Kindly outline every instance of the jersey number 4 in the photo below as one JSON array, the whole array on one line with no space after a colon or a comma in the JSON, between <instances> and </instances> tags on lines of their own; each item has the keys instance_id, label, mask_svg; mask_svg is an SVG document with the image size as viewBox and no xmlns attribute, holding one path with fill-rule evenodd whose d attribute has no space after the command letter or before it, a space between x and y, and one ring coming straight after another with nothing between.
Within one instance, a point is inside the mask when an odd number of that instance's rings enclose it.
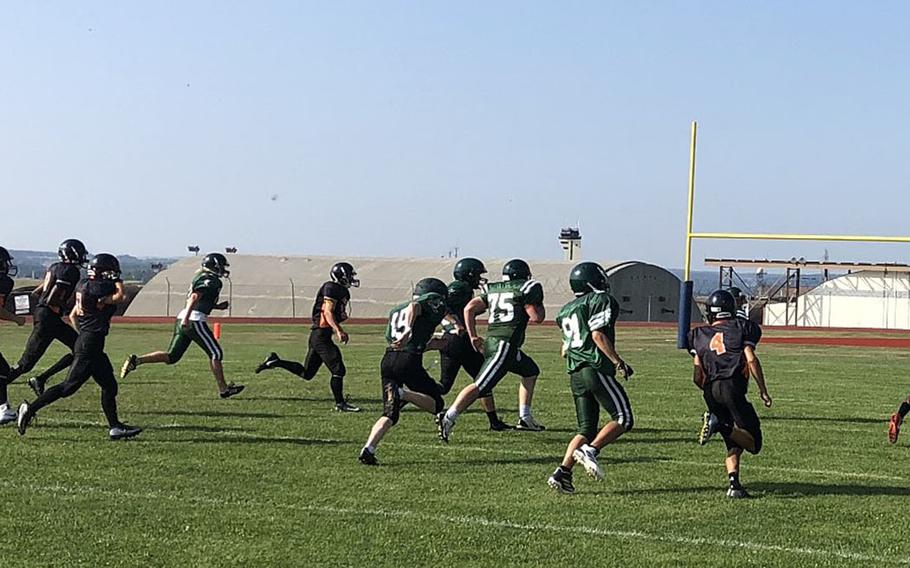
<instances>
[{"instance_id":1,"label":"jersey number 4","mask_svg":"<svg viewBox=\"0 0 910 568\"><path fill-rule=\"evenodd\" d=\"M726 348L724 342L724 334L718 331L712 338L709 347L713 351L718 355L722 355L726 353Z\"/></svg>"},{"instance_id":2,"label":"jersey number 4","mask_svg":"<svg viewBox=\"0 0 910 568\"><path fill-rule=\"evenodd\" d=\"M512 302L515 293L509 292L503 293L497 293L489 294L487 298L489 303L490 315L488 323L492 324L497 323L507 323L512 321L515 316L514 306Z\"/></svg>"},{"instance_id":3,"label":"jersey number 4","mask_svg":"<svg viewBox=\"0 0 910 568\"><path fill-rule=\"evenodd\" d=\"M563 319L562 322L562 328L564 335L566 348L577 348L583 346L583 341L581 335L579 322L577 314L572 314L571 316Z\"/></svg>"}]
</instances>

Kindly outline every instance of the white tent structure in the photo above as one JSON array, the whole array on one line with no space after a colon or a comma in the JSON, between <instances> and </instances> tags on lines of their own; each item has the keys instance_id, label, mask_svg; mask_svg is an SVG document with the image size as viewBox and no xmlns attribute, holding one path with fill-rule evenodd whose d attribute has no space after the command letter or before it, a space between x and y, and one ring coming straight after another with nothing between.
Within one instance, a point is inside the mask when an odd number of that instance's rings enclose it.
<instances>
[{"instance_id":1,"label":"white tent structure","mask_svg":"<svg viewBox=\"0 0 910 568\"><path fill-rule=\"evenodd\" d=\"M354 265L362 284L360 288L352 290L351 317L361 319L385 318L392 307L409 298L414 284L423 277L436 277L448 283L451 279L455 259L383 258L354 258L283 256L229 255L231 278L225 284L222 295L232 303L228 316L275 318L308 317L317 291L328 278L331 266L338 260L347 260ZM640 262L601 262L607 269L614 295L622 306L621 319L625 321L652 322L675 322L679 299L679 278L663 268ZM189 283L202 257L183 258L158 274L143 287L126 311L126 316L174 316L183 307ZM568 274L574 262L558 261L529 261L535 279L544 284L547 319L553 319L561 306L573 297L568 284ZM485 260L490 281L498 280L504 260ZM701 316L696 311L692 320L700 322Z\"/></svg>"},{"instance_id":2,"label":"white tent structure","mask_svg":"<svg viewBox=\"0 0 910 568\"><path fill-rule=\"evenodd\" d=\"M764 320L765 325L785 325L805 327L838 327L884 329L910 329L910 274L905 271L865 270L844 275L824 283L798 298L795 305L791 303L788 309L785 303L771 304L765 307Z\"/></svg>"}]
</instances>

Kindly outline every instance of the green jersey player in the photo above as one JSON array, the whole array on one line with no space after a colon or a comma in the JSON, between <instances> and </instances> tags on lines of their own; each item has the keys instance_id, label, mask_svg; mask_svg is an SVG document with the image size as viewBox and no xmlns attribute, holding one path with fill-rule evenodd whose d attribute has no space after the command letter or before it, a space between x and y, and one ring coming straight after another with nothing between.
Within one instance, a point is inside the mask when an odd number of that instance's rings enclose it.
<instances>
[{"instance_id":1,"label":"green jersey player","mask_svg":"<svg viewBox=\"0 0 910 568\"><path fill-rule=\"evenodd\" d=\"M596 457L602 448L633 428L632 409L625 391L615 378L618 369L627 380L634 372L618 355L615 348L615 324L619 309L618 303L609 293L606 273L598 263L584 262L575 266L570 273L570 285L577 298L562 307L556 320L563 332L564 340L561 353L565 359L575 404L578 432L570 442L562 463L548 479L549 486L563 493L573 493L572 468L576 462L581 462L587 472L596 480L603 480L603 472ZM611 420L598 431L601 407L610 414Z\"/></svg>"},{"instance_id":2,"label":"green jersey player","mask_svg":"<svg viewBox=\"0 0 910 568\"><path fill-rule=\"evenodd\" d=\"M539 369L535 362L521 351L528 322L541 323L545 316L543 301L543 289L540 283L532 279L530 268L524 260L514 259L503 265L503 281L488 284L486 292L468 302L464 310L465 324L469 339L475 350L484 353L485 361L474 382L462 390L448 411L437 416L440 438L447 442L456 420L477 398L491 393L500 380L510 371L522 377L519 392L519 421L516 429L540 431L545 428L535 420L531 413L531 403ZM476 316L488 309L490 313L486 340L477 335Z\"/></svg>"},{"instance_id":3,"label":"green jersey player","mask_svg":"<svg viewBox=\"0 0 910 568\"><path fill-rule=\"evenodd\" d=\"M204 257L200 268L193 277L188 293L186 306L177 316L170 346L167 351L159 351L140 356L130 355L123 364L121 370L121 380L142 364L157 363L175 364L182 358L191 343L196 343L209 357L211 367L221 398L228 398L241 392L245 386L226 383L222 366L223 353L222 348L207 325L207 319L213 310L224 310L228 308L228 301L218 301L222 285L222 279L229 275L228 268L229 264L225 256L219 253L210 253Z\"/></svg>"},{"instance_id":4,"label":"green jersey player","mask_svg":"<svg viewBox=\"0 0 910 568\"><path fill-rule=\"evenodd\" d=\"M423 365L423 352L428 349L436 349L442 344L441 340L433 337L434 331L448 312L446 301L448 290L443 282L435 278L426 278L417 283L412 300L396 306L390 313L386 331L387 348L381 363L383 413L374 425L367 441L359 454L359 461L366 465L379 465L375 456L376 448L388 430L399 421L401 405L406 401L434 414L438 413L444 405L439 385L430 377Z\"/></svg>"}]
</instances>

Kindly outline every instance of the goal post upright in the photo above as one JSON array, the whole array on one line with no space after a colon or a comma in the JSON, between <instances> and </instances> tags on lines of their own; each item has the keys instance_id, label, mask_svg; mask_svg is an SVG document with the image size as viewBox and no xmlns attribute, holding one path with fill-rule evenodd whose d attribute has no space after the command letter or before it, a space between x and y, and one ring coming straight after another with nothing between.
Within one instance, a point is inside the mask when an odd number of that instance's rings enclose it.
<instances>
[{"instance_id":1,"label":"goal post upright","mask_svg":"<svg viewBox=\"0 0 910 568\"><path fill-rule=\"evenodd\" d=\"M688 182L688 200L685 243L684 276L680 286L680 291L677 347L683 349L688 347L687 335L691 325L692 304L694 300L691 270L692 241L696 239L711 240L726 240L795 241L844 242L877 243L910 243L910 236L837 235L811 234L704 232L693 232L696 160L697 121L692 121L691 127L690 160Z\"/></svg>"},{"instance_id":2,"label":"goal post upright","mask_svg":"<svg viewBox=\"0 0 910 568\"><path fill-rule=\"evenodd\" d=\"M680 296L678 314L678 328L677 347L683 349L687 347L687 337L691 321L693 294L693 283L691 279L691 246L692 242L696 162L697 122L692 120L691 126L690 157L688 187L688 201L685 248L684 277L680 287Z\"/></svg>"}]
</instances>

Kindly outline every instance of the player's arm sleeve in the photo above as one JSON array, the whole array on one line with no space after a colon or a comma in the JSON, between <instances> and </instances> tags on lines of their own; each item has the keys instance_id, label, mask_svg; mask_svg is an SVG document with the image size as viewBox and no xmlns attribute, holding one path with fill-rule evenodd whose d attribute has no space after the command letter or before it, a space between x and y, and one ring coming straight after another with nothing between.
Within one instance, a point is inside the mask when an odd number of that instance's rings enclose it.
<instances>
[{"instance_id":1,"label":"player's arm sleeve","mask_svg":"<svg viewBox=\"0 0 910 568\"><path fill-rule=\"evenodd\" d=\"M696 330L694 328L688 332L687 337L687 350L694 358L697 354L695 343Z\"/></svg>"},{"instance_id":2,"label":"player's arm sleeve","mask_svg":"<svg viewBox=\"0 0 910 568\"><path fill-rule=\"evenodd\" d=\"M601 297L598 294L598 298L592 304L587 323L589 328L592 332L606 328L615 324L617 310L609 299Z\"/></svg>"},{"instance_id":3,"label":"player's arm sleeve","mask_svg":"<svg viewBox=\"0 0 910 568\"><path fill-rule=\"evenodd\" d=\"M214 288L216 285L214 278L210 278L206 277L199 280L195 283L192 289L193 292L206 290Z\"/></svg>"},{"instance_id":4,"label":"player's arm sleeve","mask_svg":"<svg viewBox=\"0 0 910 568\"><path fill-rule=\"evenodd\" d=\"M544 293L542 285L538 282L535 281L527 290L524 294L525 298L525 305L543 305L544 297Z\"/></svg>"},{"instance_id":5,"label":"player's arm sleeve","mask_svg":"<svg viewBox=\"0 0 910 568\"><path fill-rule=\"evenodd\" d=\"M749 346L756 347L760 341L762 337L762 331L761 327L757 324L750 322L746 333L744 339L744 344Z\"/></svg>"}]
</instances>

